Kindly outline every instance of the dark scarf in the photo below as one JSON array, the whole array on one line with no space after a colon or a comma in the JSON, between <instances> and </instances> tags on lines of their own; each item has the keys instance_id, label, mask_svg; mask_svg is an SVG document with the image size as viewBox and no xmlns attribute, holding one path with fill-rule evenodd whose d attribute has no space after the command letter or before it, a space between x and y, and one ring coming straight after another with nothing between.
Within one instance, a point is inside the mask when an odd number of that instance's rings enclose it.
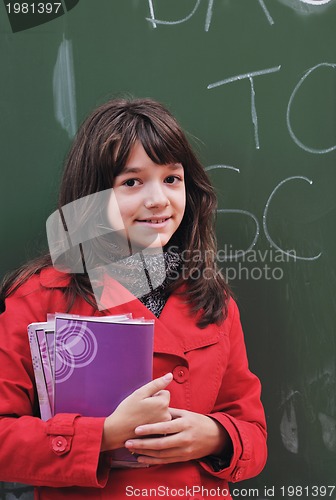
<instances>
[{"instance_id":1,"label":"dark scarf","mask_svg":"<svg viewBox=\"0 0 336 500\"><path fill-rule=\"evenodd\" d=\"M150 254L141 252L116 261L109 267L109 271L113 278L119 282L141 301L156 317L159 317L169 296L168 285L178 278L181 261L181 257L179 253L171 251L166 251L158 253Z\"/></svg>"},{"instance_id":2,"label":"dark scarf","mask_svg":"<svg viewBox=\"0 0 336 500\"><path fill-rule=\"evenodd\" d=\"M179 253L171 252L164 252L163 254L166 271L166 276L161 285L154 289L152 288L150 292L138 298L156 317L159 317L167 301L169 294L166 287L175 280L177 279L181 263L181 258ZM153 271L155 271L155 262L151 263L151 257L146 264L147 268L153 265Z\"/></svg>"}]
</instances>

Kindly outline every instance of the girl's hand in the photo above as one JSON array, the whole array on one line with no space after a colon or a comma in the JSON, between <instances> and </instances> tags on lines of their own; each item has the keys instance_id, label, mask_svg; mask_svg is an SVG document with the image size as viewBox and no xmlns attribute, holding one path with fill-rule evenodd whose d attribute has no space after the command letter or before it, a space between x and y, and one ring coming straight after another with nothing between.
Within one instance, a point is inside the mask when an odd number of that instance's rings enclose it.
<instances>
[{"instance_id":1,"label":"girl's hand","mask_svg":"<svg viewBox=\"0 0 336 500\"><path fill-rule=\"evenodd\" d=\"M162 422L138 426L135 430L135 434L142 439L132 439L126 441L125 446L133 453L139 454L138 461L142 463L151 464L164 464L176 462L183 462L204 457L208 455L218 455L231 447L231 440L226 430L220 424L210 417L200 414L184 410L170 408L170 413L172 417L171 421ZM152 435L162 435L158 437L148 437Z\"/></svg>"},{"instance_id":2,"label":"girl's hand","mask_svg":"<svg viewBox=\"0 0 336 500\"><path fill-rule=\"evenodd\" d=\"M101 447L101 451L105 451L119 448L124 446L125 441L136 436L135 432L135 428L140 425L150 424L169 421L172 417L169 409L170 393L165 389L171 381L173 377L170 372L162 377L158 378L139 388L121 402L114 412L105 420Z\"/></svg>"}]
</instances>

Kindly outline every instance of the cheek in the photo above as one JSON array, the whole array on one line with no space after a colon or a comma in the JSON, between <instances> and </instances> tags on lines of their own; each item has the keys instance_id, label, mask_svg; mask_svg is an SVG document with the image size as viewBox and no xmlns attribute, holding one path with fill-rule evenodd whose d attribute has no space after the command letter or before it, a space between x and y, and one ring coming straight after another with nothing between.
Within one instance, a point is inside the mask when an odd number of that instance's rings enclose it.
<instances>
[{"instance_id":1,"label":"cheek","mask_svg":"<svg viewBox=\"0 0 336 500\"><path fill-rule=\"evenodd\" d=\"M181 221L182 219L185 211L186 205L186 194L184 189L182 194L181 192L181 195L179 199L179 210Z\"/></svg>"},{"instance_id":2,"label":"cheek","mask_svg":"<svg viewBox=\"0 0 336 500\"><path fill-rule=\"evenodd\" d=\"M107 206L107 217L110 224L112 228L116 230L120 230L124 229L124 224L122 216L123 211L122 206L122 201L117 199L114 190L112 190Z\"/></svg>"}]
</instances>

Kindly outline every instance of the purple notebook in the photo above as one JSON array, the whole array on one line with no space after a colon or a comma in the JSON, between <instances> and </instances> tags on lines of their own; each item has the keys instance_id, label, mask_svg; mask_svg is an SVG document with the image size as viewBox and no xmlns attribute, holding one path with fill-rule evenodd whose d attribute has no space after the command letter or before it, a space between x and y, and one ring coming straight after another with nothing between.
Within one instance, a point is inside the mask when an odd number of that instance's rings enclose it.
<instances>
[{"instance_id":1,"label":"purple notebook","mask_svg":"<svg viewBox=\"0 0 336 500\"><path fill-rule=\"evenodd\" d=\"M47 420L57 413L79 413L84 416L109 416L121 401L139 387L152 380L154 320L132 319L131 314L127 315L94 317L84 317L67 314L54 314L48 316L48 322L32 324L28 326L28 332L42 419ZM112 467L143 467L129 451L123 448L110 453Z\"/></svg>"},{"instance_id":2,"label":"purple notebook","mask_svg":"<svg viewBox=\"0 0 336 500\"><path fill-rule=\"evenodd\" d=\"M108 416L122 400L136 389L152 379L153 341L153 322L110 323L102 322L95 318L91 320L71 319L72 320L55 317L55 382L54 413L77 412L85 416Z\"/></svg>"},{"instance_id":3,"label":"purple notebook","mask_svg":"<svg viewBox=\"0 0 336 500\"><path fill-rule=\"evenodd\" d=\"M55 315L55 342L54 346L55 364L54 413L79 413L84 416L107 416L112 413L121 401L136 389L152 380L154 321L134 320L128 320L124 322L106 322L106 317L102 322L96 316L89 319L73 318L66 318ZM135 466L138 462L125 448L114 452L113 466Z\"/></svg>"}]
</instances>

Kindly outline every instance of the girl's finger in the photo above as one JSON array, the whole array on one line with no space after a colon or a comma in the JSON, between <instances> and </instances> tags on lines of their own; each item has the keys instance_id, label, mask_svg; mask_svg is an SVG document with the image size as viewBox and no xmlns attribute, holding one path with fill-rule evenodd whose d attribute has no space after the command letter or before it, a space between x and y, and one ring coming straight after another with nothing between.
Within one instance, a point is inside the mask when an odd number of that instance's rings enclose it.
<instances>
[{"instance_id":1,"label":"girl's finger","mask_svg":"<svg viewBox=\"0 0 336 500\"><path fill-rule=\"evenodd\" d=\"M163 376L153 380L145 385L136 390L133 394L138 394L141 398L145 398L153 396L157 393L164 389L169 385L173 378L173 377L172 373L168 373Z\"/></svg>"},{"instance_id":2,"label":"girl's finger","mask_svg":"<svg viewBox=\"0 0 336 500\"><path fill-rule=\"evenodd\" d=\"M139 426L135 428L135 434L143 436L144 435L163 435L174 434L181 431L183 427L183 423L178 419L172 420L165 422L159 422L151 424L147 424Z\"/></svg>"},{"instance_id":3,"label":"girl's finger","mask_svg":"<svg viewBox=\"0 0 336 500\"><path fill-rule=\"evenodd\" d=\"M137 453L146 454L145 451L159 451L171 449L179 447L179 439L176 434L154 438L132 439L126 441L125 446L127 448L132 452Z\"/></svg>"}]
</instances>

